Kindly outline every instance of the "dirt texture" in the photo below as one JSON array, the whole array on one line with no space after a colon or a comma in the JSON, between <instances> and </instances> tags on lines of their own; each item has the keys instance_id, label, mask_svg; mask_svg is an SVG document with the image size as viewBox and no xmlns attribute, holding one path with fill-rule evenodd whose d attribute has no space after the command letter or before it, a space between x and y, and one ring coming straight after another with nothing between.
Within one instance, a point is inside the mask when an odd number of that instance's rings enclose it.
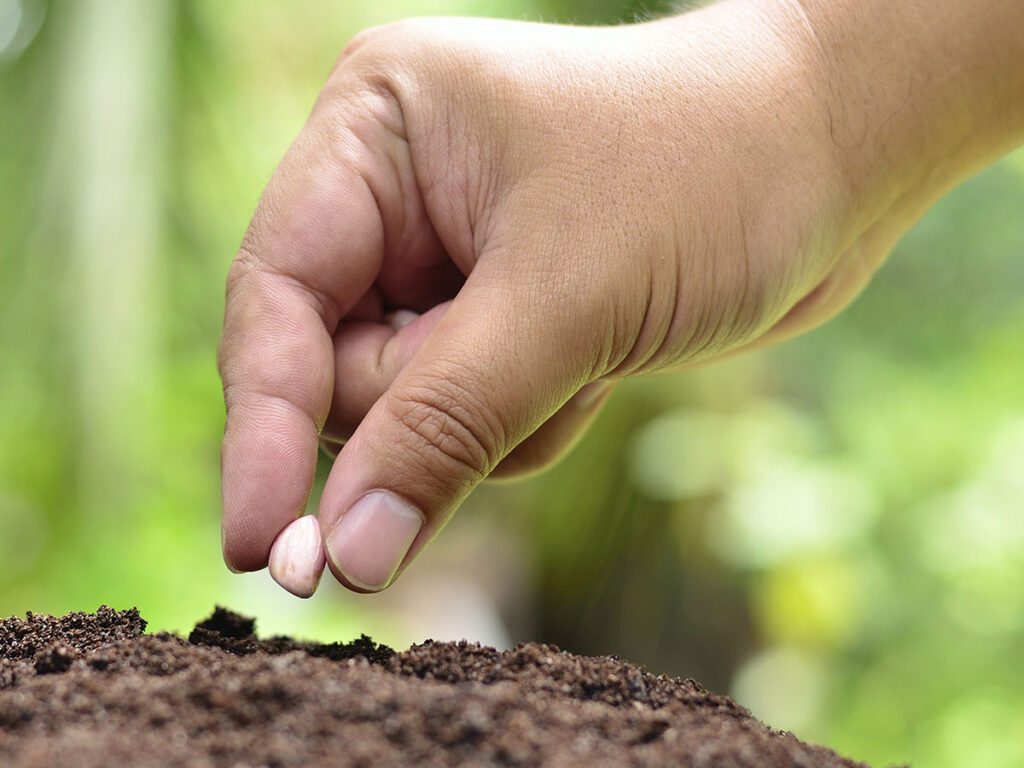
<instances>
[{"instance_id":1,"label":"dirt texture","mask_svg":"<svg viewBox=\"0 0 1024 768\"><path fill-rule=\"evenodd\" d=\"M831 752L766 727L730 699L704 690L697 682L657 676L615 657L583 657L531 642L504 653L474 644L424 643L398 653L365 637L348 644L309 644L282 637L257 639L253 621L220 608L193 630L187 640L168 633L144 634L146 623L135 609L120 612L103 606L94 614L73 613L58 618L34 615L0 620L0 766L25 766L270 766L274 767L481 766L737 768L866 768Z\"/></svg>"}]
</instances>

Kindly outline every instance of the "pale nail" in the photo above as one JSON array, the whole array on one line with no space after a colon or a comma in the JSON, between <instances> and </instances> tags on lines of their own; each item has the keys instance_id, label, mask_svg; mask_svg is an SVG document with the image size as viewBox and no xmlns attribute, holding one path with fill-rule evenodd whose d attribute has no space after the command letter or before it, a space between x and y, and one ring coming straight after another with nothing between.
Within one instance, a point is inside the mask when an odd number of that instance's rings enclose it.
<instances>
[{"instance_id":1,"label":"pale nail","mask_svg":"<svg viewBox=\"0 0 1024 768\"><path fill-rule=\"evenodd\" d=\"M391 492L378 490L365 494L342 516L327 538L327 548L333 564L352 585L371 591L378 591L388 586L424 523L424 518L418 510Z\"/></svg>"},{"instance_id":2,"label":"pale nail","mask_svg":"<svg viewBox=\"0 0 1024 768\"><path fill-rule=\"evenodd\" d=\"M326 561L318 518L311 515L306 515L293 521L278 535L271 548L269 560L269 570L272 577L282 588L301 598L308 598L314 594L319 583Z\"/></svg>"}]
</instances>

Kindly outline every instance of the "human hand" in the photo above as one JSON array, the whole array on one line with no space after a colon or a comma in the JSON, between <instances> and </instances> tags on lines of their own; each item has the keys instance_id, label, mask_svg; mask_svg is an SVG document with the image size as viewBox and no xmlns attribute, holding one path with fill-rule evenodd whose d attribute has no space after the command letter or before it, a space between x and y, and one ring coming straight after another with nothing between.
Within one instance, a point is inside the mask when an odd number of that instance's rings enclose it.
<instances>
[{"instance_id":1,"label":"human hand","mask_svg":"<svg viewBox=\"0 0 1024 768\"><path fill-rule=\"evenodd\" d=\"M304 508L312 485L318 440L339 451L320 501L319 520L332 573L356 591L375 591L390 585L483 478L527 472L556 460L590 422L615 381L625 376L684 368L801 332L834 314L859 291L909 222L900 205L872 206L878 190L851 169L850 154L837 145L830 104L821 94L826 58L806 20L790 6L733 0L673 19L617 28L578 28L470 19L422 20L371 30L350 43L336 65L307 124L270 182L229 274L221 366L228 412L223 451L225 560L238 571L264 567L275 539ZM302 535L282 534L273 563L299 563L298 574L278 580L311 595L323 564L317 527L301 520Z\"/></svg>"}]
</instances>

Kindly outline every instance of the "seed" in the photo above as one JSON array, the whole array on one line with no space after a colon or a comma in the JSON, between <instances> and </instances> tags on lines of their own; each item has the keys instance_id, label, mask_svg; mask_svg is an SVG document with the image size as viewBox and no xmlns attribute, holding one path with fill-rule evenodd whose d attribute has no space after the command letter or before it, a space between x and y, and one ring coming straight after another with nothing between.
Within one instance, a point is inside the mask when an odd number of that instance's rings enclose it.
<instances>
[{"instance_id":1,"label":"seed","mask_svg":"<svg viewBox=\"0 0 1024 768\"><path fill-rule=\"evenodd\" d=\"M396 331L400 329L417 319L420 315L410 310L400 309L392 312L385 316L384 320L386 324Z\"/></svg>"},{"instance_id":2,"label":"seed","mask_svg":"<svg viewBox=\"0 0 1024 768\"><path fill-rule=\"evenodd\" d=\"M269 560L269 570L272 577L282 588L301 598L311 597L315 592L320 581L326 562L321 533L317 518L311 515L306 515L295 520L282 530L272 545Z\"/></svg>"}]
</instances>

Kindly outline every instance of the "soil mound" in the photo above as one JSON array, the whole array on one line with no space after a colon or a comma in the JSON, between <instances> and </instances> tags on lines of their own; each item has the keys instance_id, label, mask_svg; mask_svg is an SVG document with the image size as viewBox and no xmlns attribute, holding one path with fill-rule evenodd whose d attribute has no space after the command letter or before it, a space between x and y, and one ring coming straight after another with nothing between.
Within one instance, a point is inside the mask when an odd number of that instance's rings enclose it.
<instances>
[{"instance_id":1,"label":"soil mound","mask_svg":"<svg viewBox=\"0 0 1024 768\"><path fill-rule=\"evenodd\" d=\"M398 653L365 637L348 644L311 644L284 637L256 638L254 621L220 608L196 626L187 640L168 633L144 634L145 622L136 610L119 611L103 606L94 614L72 613L59 618L33 615L0 621L0 766L126 766L253 767L504 766L578 768L645 766L681 768L867 768L827 749L803 743L790 734L769 729L728 698L708 692L695 682L658 676L614 657L582 658L549 645L528 643L506 652L467 643L425 643Z\"/></svg>"}]
</instances>

